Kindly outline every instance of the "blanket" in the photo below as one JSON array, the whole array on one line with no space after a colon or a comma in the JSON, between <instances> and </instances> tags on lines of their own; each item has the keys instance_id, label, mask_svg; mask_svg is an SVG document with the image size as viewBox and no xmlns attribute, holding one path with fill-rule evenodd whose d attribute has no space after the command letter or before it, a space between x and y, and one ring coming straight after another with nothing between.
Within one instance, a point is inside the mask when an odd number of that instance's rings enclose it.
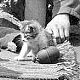
<instances>
[{"instance_id":1,"label":"blanket","mask_svg":"<svg viewBox=\"0 0 80 80\"><path fill-rule=\"evenodd\" d=\"M34 63L31 61L27 60L27 57L25 61L13 61L13 59L16 55L12 52L6 51L7 50L3 51L3 49L0 54L0 63L1 67L0 68L5 70L1 70L0 72L0 74L1 72L0 77L8 78L13 79L11 78L15 79L13 78L17 79L32 80L79 80L79 69L76 59L76 54L74 50L73 46L71 46L69 42L65 42L65 43L58 45L57 47L60 51L61 55L62 54L64 55L60 58L60 62L59 62L55 64L44 64Z\"/></svg>"},{"instance_id":2,"label":"blanket","mask_svg":"<svg viewBox=\"0 0 80 80\"><path fill-rule=\"evenodd\" d=\"M17 19L17 18L10 14L6 12L2 11L0 11L0 45L1 47L5 47L6 48L8 42L12 41L12 40L20 31L19 30L22 25L20 24L20 20Z\"/></svg>"},{"instance_id":3,"label":"blanket","mask_svg":"<svg viewBox=\"0 0 80 80\"><path fill-rule=\"evenodd\" d=\"M57 77L57 79L60 78L65 78L69 80L78 80L79 76L79 69L78 64L76 58L76 53L73 46L69 43L71 42L66 41L62 44L60 44L56 46L59 50L61 54L62 55L64 56L60 57L59 62L55 64L53 64L53 69L54 67L53 72L54 73L56 74L54 75L56 79ZM4 27L0 27L0 45L2 49L2 47L6 48L9 41L10 43L14 38L15 37L18 35L19 35L20 31L12 28Z\"/></svg>"},{"instance_id":4,"label":"blanket","mask_svg":"<svg viewBox=\"0 0 80 80\"><path fill-rule=\"evenodd\" d=\"M2 48L6 48L9 41L10 43L14 38L16 36L20 33L20 31L13 28L4 27L0 27L0 47Z\"/></svg>"}]
</instances>

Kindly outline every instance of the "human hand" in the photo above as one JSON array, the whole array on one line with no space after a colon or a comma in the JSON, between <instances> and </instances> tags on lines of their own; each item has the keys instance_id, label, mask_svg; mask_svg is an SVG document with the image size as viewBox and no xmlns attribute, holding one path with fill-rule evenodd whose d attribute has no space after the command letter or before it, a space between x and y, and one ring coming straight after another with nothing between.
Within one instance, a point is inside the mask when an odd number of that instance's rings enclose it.
<instances>
[{"instance_id":1,"label":"human hand","mask_svg":"<svg viewBox=\"0 0 80 80\"><path fill-rule=\"evenodd\" d=\"M53 34L53 36L56 40L57 43L61 43L65 41L67 39L68 41L69 37L69 31L70 25L69 16L66 14L62 14L55 16L47 25L46 30L51 34Z\"/></svg>"}]
</instances>

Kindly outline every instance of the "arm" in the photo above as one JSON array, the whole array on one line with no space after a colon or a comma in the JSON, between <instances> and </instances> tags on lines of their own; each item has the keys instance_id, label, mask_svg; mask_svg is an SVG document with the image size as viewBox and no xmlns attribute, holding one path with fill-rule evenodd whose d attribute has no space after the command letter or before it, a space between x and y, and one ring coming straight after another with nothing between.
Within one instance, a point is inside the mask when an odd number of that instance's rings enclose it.
<instances>
[{"instance_id":1,"label":"arm","mask_svg":"<svg viewBox=\"0 0 80 80\"><path fill-rule=\"evenodd\" d=\"M58 14L62 14L66 13L77 17L80 18L80 0L54 0L53 3L54 5L52 13L53 11L53 17Z\"/></svg>"},{"instance_id":2,"label":"arm","mask_svg":"<svg viewBox=\"0 0 80 80\"><path fill-rule=\"evenodd\" d=\"M79 12L80 6L79 8L80 2L79 0L54 0L53 14L53 18L47 25L46 29L49 33L53 34L54 38L56 38L56 39L59 43L64 42L64 40L68 39L69 37L69 33L71 22L72 19L73 23L76 21L71 18L71 15L73 15L73 18L75 16L77 20L79 17Z\"/></svg>"},{"instance_id":3,"label":"arm","mask_svg":"<svg viewBox=\"0 0 80 80\"><path fill-rule=\"evenodd\" d=\"M57 14L64 13L68 13L69 14L77 17L80 18L80 0L61 0L60 3L61 1L60 6L60 8Z\"/></svg>"},{"instance_id":4,"label":"arm","mask_svg":"<svg viewBox=\"0 0 80 80\"><path fill-rule=\"evenodd\" d=\"M77 24L80 18L80 0L62 0L61 2L61 6L57 14L67 14L69 16L70 24L73 25Z\"/></svg>"}]
</instances>

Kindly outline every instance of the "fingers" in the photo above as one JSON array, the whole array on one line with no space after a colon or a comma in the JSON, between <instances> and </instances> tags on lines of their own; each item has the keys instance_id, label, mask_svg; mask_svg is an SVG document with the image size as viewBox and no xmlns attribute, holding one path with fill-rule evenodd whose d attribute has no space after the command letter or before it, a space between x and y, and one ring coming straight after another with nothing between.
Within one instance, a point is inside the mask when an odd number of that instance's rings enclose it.
<instances>
[{"instance_id":1,"label":"fingers","mask_svg":"<svg viewBox=\"0 0 80 80\"><path fill-rule=\"evenodd\" d=\"M53 30L54 38L56 38L56 40L57 44L62 43L66 40L69 40L69 27L67 27L65 28L64 26L60 25L55 25Z\"/></svg>"},{"instance_id":2,"label":"fingers","mask_svg":"<svg viewBox=\"0 0 80 80\"><path fill-rule=\"evenodd\" d=\"M65 39L69 41L69 27L68 27L66 28L65 29L65 33L64 31L65 37Z\"/></svg>"},{"instance_id":3,"label":"fingers","mask_svg":"<svg viewBox=\"0 0 80 80\"><path fill-rule=\"evenodd\" d=\"M61 26L59 26L59 33L61 38L64 38L64 28Z\"/></svg>"},{"instance_id":4,"label":"fingers","mask_svg":"<svg viewBox=\"0 0 80 80\"><path fill-rule=\"evenodd\" d=\"M59 37L60 36L59 33L58 25L56 24L54 24L53 27L53 33L55 38Z\"/></svg>"},{"instance_id":5,"label":"fingers","mask_svg":"<svg viewBox=\"0 0 80 80\"><path fill-rule=\"evenodd\" d=\"M60 37L59 35L60 39L60 42L58 43L61 43L65 41L65 37L64 33L65 31L64 27L60 25L59 27L58 25L59 29L59 33Z\"/></svg>"}]
</instances>

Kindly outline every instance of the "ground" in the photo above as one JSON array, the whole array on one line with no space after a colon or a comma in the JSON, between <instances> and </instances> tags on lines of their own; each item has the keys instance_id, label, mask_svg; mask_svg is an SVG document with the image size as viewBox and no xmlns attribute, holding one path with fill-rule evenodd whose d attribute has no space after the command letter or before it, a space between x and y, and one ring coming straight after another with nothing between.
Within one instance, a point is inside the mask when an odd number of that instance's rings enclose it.
<instances>
[{"instance_id":1,"label":"ground","mask_svg":"<svg viewBox=\"0 0 80 80\"><path fill-rule=\"evenodd\" d=\"M48 65L46 63L46 65L34 63L31 61L14 61L13 59L16 55L17 57L17 54L4 50L3 49L0 53L0 66L1 64L0 69L0 76L1 80L5 80L5 78L9 80L13 80L19 78L20 78L20 80L23 78L23 80L25 79L26 80L30 79L28 80L30 80L31 77L31 79L34 78L32 79L37 78L35 79L40 78L46 79L44 78L51 78L49 79L53 78L53 74L55 74L51 71L53 70L53 65L52 64Z\"/></svg>"},{"instance_id":2,"label":"ground","mask_svg":"<svg viewBox=\"0 0 80 80\"><path fill-rule=\"evenodd\" d=\"M41 80L44 79L42 80L46 79L50 79L50 80L54 78L56 77L54 76L58 76L54 73L56 72L56 68L55 70L53 69L57 66L53 64L43 64L33 63L33 62L29 60L23 61L15 61L13 60L15 56L19 55L17 54L16 53L5 50L2 49L0 53L0 80L34 80L32 79L36 80L35 79L39 80L40 77ZM11 38L15 36L11 36L14 34L11 35L10 33L10 36L8 35L3 38L5 39L0 39L0 41L2 44L2 46L5 40L5 42L4 46L6 43L7 42L11 40L13 39ZM79 59L80 55L80 45L75 47L74 47L77 54L77 60L80 64L80 57ZM0 33L4 32L5 33L4 31L6 30L4 30ZM10 29L9 31L5 31L7 32L11 31ZM73 40L74 42L75 37ZM12 32L14 32L13 30ZM2 37L2 34L1 35Z\"/></svg>"},{"instance_id":3,"label":"ground","mask_svg":"<svg viewBox=\"0 0 80 80\"><path fill-rule=\"evenodd\" d=\"M41 64L34 63L31 61L26 60L28 61L15 61L13 60L15 56L19 55L18 54L5 50L1 50L0 55L0 80L30 80L31 77L32 79L33 80L35 77L37 80L38 77L42 79L43 77L43 79L47 78L45 79L49 78L52 79L53 78L53 74L56 75L52 72L53 70L53 64L48 64L50 65L46 64L45 65ZM79 63L80 61L80 57L79 59L80 55L80 48L79 50L80 47L79 47L75 48L75 49L77 53L77 59Z\"/></svg>"}]
</instances>

